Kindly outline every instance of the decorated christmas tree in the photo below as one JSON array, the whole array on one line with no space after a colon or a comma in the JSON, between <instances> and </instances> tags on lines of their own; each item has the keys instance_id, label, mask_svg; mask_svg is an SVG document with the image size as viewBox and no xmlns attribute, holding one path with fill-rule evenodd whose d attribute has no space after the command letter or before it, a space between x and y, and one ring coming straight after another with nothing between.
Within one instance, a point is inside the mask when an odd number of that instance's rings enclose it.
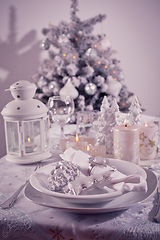
<instances>
[{"instance_id":1,"label":"decorated christmas tree","mask_svg":"<svg viewBox=\"0 0 160 240\"><path fill-rule=\"evenodd\" d=\"M49 52L48 59L44 60L38 70L38 72L33 75L33 79L37 86L36 97L46 104L50 96L62 94L71 95L75 102L76 110L100 110L101 104L105 95L110 104L111 104L114 97L119 106L120 111L127 112L131 104L131 99L134 94L129 92L124 82L124 75L120 65L120 61L112 57L114 51L112 49L109 39L103 34L94 36L93 31L94 25L105 20L106 16L100 14L90 19L82 21L77 15L78 9L78 0L71 0L71 22L69 23L62 21L56 26L49 24L48 28L44 28L42 31L46 38L41 44L41 48Z\"/></svg>"},{"instance_id":2,"label":"decorated christmas tree","mask_svg":"<svg viewBox=\"0 0 160 240\"><path fill-rule=\"evenodd\" d=\"M107 153L113 153L113 128L116 126L121 124L120 114L119 110L119 106L117 104L116 99L113 100L111 106L110 105L108 101L106 96L105 96L102 102L102 103L99 114L97 128L98 126L97 141L96 145L105 145Z\"/></svg>"},{"instance_id":3,"label":"decorated christmas tree","mask_svg":"<svg viewBox=\"0 0 160 240\"><path fill-rule=\"evenodd\" d=\"M129 108L128 120L129 124L139 124L141 120L141 114L142 110L141 110L139 102L137 97L135 96L134 96L130 107Z\"/></svg>"}]
</instances>

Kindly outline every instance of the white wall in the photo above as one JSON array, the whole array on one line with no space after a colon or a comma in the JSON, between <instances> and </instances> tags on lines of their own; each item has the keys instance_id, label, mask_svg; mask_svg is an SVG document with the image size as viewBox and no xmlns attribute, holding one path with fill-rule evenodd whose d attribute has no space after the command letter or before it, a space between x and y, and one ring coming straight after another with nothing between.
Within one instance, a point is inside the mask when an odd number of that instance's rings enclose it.
<instances>
[{"instance_id":1,"label":"white wall","mask_svg":"<svg viewBox=\"0 0 160 240\"><path fill-rule=\"evenodd\" d=\"M145 114L149 115L158 116L160 112L160 49L159 45L160 41L160 0L83 0L79 0L79 9L78 16L83 20L93 17L100 13L107 14L107 19L100 24L95 25L95 34L101 33L105 33L110 40L113 49L117 51L115 57L121 61L121 66L125 74L125 82L129 90L135 93L146 110ZM6 103L12 100L10 92L3 92L13 83L21 79L29 80L38 67L40 62L41 52L39 45L40 41L45 39L41 32L43 27L47 27L49 23L56 25L62 20L70 22L70 0L9 0L0 0L0 112ZM0 115L0 157L5 155L5 147L4 136L3 119ZM11 31L10 22L10 6L14 6L16 10L16 15L15 24L12 23L12 28L17 31Z\"/></svg>"}]
</instances>

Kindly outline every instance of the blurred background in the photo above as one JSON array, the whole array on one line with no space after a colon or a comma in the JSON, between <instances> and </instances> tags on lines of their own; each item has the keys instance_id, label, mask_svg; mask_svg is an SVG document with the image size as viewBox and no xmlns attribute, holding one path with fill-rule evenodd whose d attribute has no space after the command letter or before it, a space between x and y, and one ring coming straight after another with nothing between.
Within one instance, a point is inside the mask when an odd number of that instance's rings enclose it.
<instances>
[{"instance_id":1,"label":"blurred background","mask_svg":"<svg viewBox=\"0 0 160 240\"><path fill-rule=\"evenodd\" d=\"M112 49L116 51L115 58L118 59L125 75L125 83L130 91L134 93L138 98L142 106L145 110L143 114L154 116L160 116L160 69L159 65L160 61L160 30L159 26L160 20L160 0L143 0L137 1L129 0L79 0L79 11L77 15L83 20L93 17L99 14L106 14L107 18L101 23L96 24L94 30L93 34L105 34L112 44ZM49 54L40 48L40 43L45 38L41 30L49 24L56 25L63 20L70 23L70 0L29 0L25 1L17 0L0 0L0 112L5 105L13 99L10 92L5 92L14 82L21 80L31 80L32 75L36 72L41 62ZM0 118L0 137L1 141L0 148L0 157L4 156L6 152L5 147L5 141L3 121L2 115Z\"/></svg>"}]
</instances>

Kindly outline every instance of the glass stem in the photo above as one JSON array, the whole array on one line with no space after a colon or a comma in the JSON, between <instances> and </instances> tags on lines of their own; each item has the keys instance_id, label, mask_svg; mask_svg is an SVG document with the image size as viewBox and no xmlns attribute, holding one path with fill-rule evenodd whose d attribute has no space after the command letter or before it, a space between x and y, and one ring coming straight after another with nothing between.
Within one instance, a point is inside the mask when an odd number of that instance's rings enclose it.
<instances>
[{"instance_id":1,"label":"glass stem","mask_svg":"<svg viewBox=\"0 0 160 240\"><path fill-rule=\"evenodd\" d=\"M59 126L61 127L61 138L65 138L64 129L64 125Z\"/></svg>"}]
</instances>

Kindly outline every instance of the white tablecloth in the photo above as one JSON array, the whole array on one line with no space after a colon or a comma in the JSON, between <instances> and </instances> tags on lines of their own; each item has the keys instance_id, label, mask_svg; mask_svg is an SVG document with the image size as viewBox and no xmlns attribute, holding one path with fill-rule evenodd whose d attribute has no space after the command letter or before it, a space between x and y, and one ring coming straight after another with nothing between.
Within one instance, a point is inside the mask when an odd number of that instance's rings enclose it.
<instances>
[{"instance_id":1,"label":"white tablecloth","mask_svg":"<svg viewBox=\"0 0 160 240\"><path fill-rule=\"evenodd\" d=\"M157 195L156 193L145 201L132 207L127 210L101 214L90 214L92 215L72 213L48 207L41 206L34 203L25 198L23 192L21 192L14 206L7 210L0 209L0 240L30 240L54 240L87 240L91 239L100 240L130 240L135 239L156 240L160 240L160 224L153 221L153 216L155 212L155 204L157 199ZM14 192L21 184L27 180L34 170L36 164L24 165L19 165L12 163L6 161L4 156L0 161L0 202L2 202ZM160 176L160 159L157 159L150 162L143 162L143 164L157 164L157 170L154 169L157 176ZM50 163L56 159L60 152L52 149L53 157L44 161ZM57 141L57 137L51 130L52 139L52 143Z\"/></svg>"}]
</instances>

